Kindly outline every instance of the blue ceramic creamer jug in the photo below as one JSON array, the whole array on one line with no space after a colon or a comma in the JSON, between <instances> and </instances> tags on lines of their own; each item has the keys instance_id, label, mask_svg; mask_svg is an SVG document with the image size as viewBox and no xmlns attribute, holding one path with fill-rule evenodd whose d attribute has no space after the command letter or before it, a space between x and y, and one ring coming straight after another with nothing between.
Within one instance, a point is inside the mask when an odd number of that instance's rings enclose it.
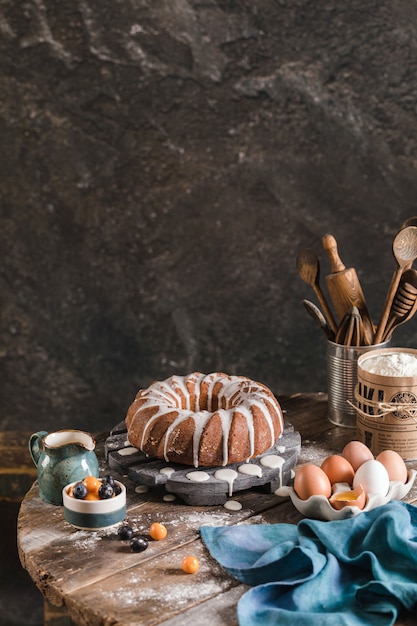
<instances>
[{"instance_id":1,"label":"blue ceramic creamer jug","mask_svg":"<svg viewBox=\"0 0 417 626\"><path fill-rule=\"evenodd\" d=\"M58 505L62 505L62 489L68 484L82 479L89 475L99 477L99 466L95 451L95 441L91 434L78 430L61 430L51 433L40 431L32 434L29 440L29 450L37 471L40 497L47 502Z\"/></svg>"}]
</instances>

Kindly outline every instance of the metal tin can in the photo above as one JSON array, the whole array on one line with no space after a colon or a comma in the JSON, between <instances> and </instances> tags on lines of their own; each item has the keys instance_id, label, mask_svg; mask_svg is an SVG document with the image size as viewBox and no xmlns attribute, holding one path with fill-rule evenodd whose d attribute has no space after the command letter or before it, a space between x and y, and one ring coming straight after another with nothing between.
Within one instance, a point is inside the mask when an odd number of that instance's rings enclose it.
<instances>
[{"instance_id":1,"label":"metal tin can","mask_svg":"<svg viewBox=\"0 0 417 626\"><path fill-rule=\"evenodd\" d=\"M335 343L329 340L327 343L327 382L328 404L328 420L334 424L352 429L356 428L355 390L358 378L358 358L362 355L370 351L388 347L390 344L390 340L377 345L365 346L347 346Z\"/></svg>"}]
</instances>

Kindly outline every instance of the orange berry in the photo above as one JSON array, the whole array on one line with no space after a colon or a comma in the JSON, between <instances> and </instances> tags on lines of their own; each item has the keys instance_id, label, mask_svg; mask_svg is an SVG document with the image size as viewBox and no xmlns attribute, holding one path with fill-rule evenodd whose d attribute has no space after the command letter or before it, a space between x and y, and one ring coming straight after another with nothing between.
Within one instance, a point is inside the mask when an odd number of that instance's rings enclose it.
<instances>
[{"instance_id":1,"label":"orange berry","mask_svg":"<svg viewBox=\"0 0 417 626\"><path fill-rule=\"evenodd\" d=\"M199 560L197 557L193 556L188 556L183 558L182 564L182 568L185 573L189 573L190 574L194 573L198 571L200 565Z\"/></svg>"},{"instance_id":2,"label":"orange berry","mask_svg":"<svg viewBox=\"0 0 417 626\"><path fill-rule=\"evenodd\" d=\"M88 500L92 501L91 500L97 501L95 500L100 500L98 493L96 493L88 492L87 495L83 499L84 501Z\"/></svg>"},{"instance_id":3,"label":"orange berry","mask_svg":"<svg viewBox=\"0 0 417 626\"><path fill-rule=\"evenodd\" d=\"M160 540L164 539L167 535L167 530L165 526L160 523L156 522L154 522L150 527L149 533L152 539L156 540Z\"/></svg>"},{"instance_id":4,"label":"orange berry","mask_svg":"<svg viewBox=\"0 0 417 626\"><path fill-rule=\"evenodd\" d=\"M86 487L88 492L91 494L98 494L99 489L102 484L102 481L98 478L94 477L96 476L88 475L90 476L85 477L83 481Z\"/></svg>"}]
</instances>

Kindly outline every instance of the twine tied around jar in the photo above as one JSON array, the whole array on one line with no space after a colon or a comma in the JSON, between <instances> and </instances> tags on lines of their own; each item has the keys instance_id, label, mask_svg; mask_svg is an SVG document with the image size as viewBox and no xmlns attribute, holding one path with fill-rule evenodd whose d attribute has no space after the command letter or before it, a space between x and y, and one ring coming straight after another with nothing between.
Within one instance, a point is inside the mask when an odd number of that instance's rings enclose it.
<instances>
[{"instance_id":1,"label":"twine tied around jar","mask_svg":"<svg viewBox=\"0 0 417 626\"><path fill-rule=\"evenodd\" d=\"M379 401L363 398L358 392L358 387L356 387L354 394L355 400L359 403L365 404L374 410L374 415L382 416L383 417L391 413L402 419L411 419L417 423L417 402L414 395L405 393L396 395L397 398L401 397L405 399L393 402ZM370 414L365 412L356 405L348 400L348 403L358 412L361 417L368 418ZM408 401L406 398L414 398L414 401Z\"/></svg>"}]
</instances>

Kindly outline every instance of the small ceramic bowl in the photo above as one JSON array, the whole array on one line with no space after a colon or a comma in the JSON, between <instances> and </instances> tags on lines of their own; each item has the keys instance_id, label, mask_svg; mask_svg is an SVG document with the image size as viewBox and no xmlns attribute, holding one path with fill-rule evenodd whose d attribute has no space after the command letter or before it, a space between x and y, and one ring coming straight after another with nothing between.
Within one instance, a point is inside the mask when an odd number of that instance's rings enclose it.
<instances>
[{"instance_id":1,"label":"small ceramic bowl","mask_svg":"<svg viewBox=\"0 0 417 626\"><path fill-rule=\"evenodd\" d=\"M126 517L126 489L124 485L118 481L115 481L122 491L119 494L109 499L95 500L87 500L77 499L67 493L75 482L68 485L62 490L65 520L75 527L82 530L102 530L115 525Z\"/></svg>"}]
</instances>

